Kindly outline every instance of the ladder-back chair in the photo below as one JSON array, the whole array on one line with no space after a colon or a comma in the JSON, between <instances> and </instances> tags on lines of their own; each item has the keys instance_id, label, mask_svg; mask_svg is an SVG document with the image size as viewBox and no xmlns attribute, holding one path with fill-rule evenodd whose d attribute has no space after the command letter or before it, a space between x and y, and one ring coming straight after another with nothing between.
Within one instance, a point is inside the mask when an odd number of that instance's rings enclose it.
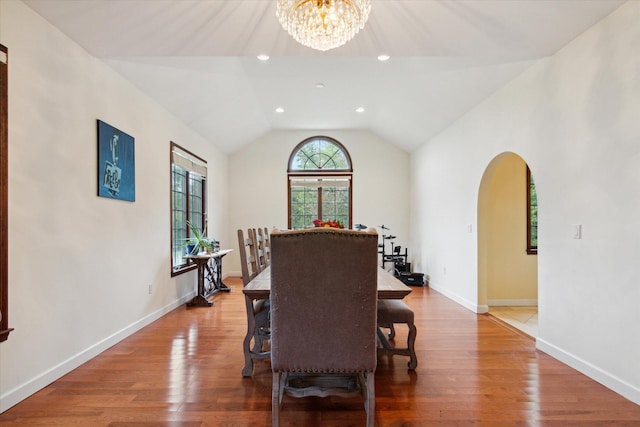
<instances>
[{"instance_id":1,"label":"ladder-back chair","mask_svg":"<svg viewBox=\"0 0 640 427\"><path fill-rule=\"evenodd\" d=\"M263 347L264 341L269 339L270 335L270 324L269 314L270 304L269 300L262 300L252 301L251 299L245 298L248 323L248 328L251 328L251 323L254 323L253 333L247 334L247 338L253 336L254 340L253 352L257 354L263 353L264 359L269 356L269 352L263 352ZM237 230L243 285L245 286L260 273L255 255L255 240L253 230L249 229L245 238L242 229Z\"/></svg>"}]
</instances>

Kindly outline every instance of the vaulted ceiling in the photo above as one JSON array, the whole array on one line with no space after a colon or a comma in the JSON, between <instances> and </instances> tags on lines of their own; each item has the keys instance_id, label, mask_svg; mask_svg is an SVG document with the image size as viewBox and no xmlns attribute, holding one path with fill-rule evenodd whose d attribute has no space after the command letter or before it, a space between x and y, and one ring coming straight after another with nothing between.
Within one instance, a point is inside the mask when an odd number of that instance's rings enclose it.
<instances>
[{"instance_id":1,"label":"vaulted ceiling","mask_svg":"<svg viewBox=\"0 0 640 427\"><path fill-rule=\"evenodd\" d=\"M622 4L624 0L372 0L372 10L366 26L348 45L322 53L299 45L281 27L275 15L275 0L28 0L24 2L94 56L98 57L208 140L230 154L273 129L309 129L314 131L363 128L410 152L443 129L538 60L551 55ZM386 63L376 60L381 53L392 56ZM258 53L271 56L265 63L256 59ZM276 107L284 108L284 113L276 113ZM366 109L361 114L354 111L359 107Z\"/></svg>"}]
</instances>

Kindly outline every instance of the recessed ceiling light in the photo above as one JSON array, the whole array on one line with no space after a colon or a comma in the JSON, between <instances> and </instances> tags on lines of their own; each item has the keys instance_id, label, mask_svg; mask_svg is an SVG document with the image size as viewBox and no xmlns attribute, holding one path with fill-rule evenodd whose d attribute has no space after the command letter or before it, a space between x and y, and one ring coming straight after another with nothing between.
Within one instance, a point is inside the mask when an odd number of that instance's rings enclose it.
<instances>
[{"instance_id":1,"label":"recessed ceiling light","mask_svg":"<svg viewBox=\"0 0 640 427\"><path fill-rule=\"evenodd\" d=\"M275 109L275 112L278 113L284 113L285 110L283 109L285 108L279 107Z\"/></svg>"},{"instance_id":2,"label":"recessed ceiling light","mask_svg":"<svg viewBox=\"0 0 640 427\"><path fill-rule=\"evenodd\" d=\"M316 83L315 87L319 89L321 89L325 87L324 83L318 82L320 83Z\"/></svg>"},{"instance_id":3,"label":"recessed ceiling light","mask_svg":"<svg viewBox=\"0 0 640 427\"><path fill-rule=\"evenodd\" d=\"M377 59L382 62L386 61L390 59L390 56L385 54L380 54Z\"/></svg>"},{"instance_id":4,"label":"recessed ceiling light","mask_svg":"<svg viewBox=\"0 0 640 427\"><path fill-rule=\"evenodd\" d=\"M364 113L365 111L366 110L362 107L357 107L355 111L358 113Z\"/></svg>"},{"instance_id":5,"label":"recessed ceiling light","mask_svg":"<svg viewBox=\"0 0 640 427\"><path fill-rule=\"evenodd\" d=\"M269 60L270 56L265 54L261 54L257 56L257 59L261 61L265 61Z\"/></svg>"}]
</instances>

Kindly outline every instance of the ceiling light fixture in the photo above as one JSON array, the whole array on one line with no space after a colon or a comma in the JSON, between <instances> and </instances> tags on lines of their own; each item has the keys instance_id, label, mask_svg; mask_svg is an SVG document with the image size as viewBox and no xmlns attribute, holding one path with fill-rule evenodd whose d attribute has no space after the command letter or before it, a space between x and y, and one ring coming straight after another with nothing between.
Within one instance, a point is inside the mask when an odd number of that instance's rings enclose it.
<instances>
[{"instance_id":1,"label":"ceiling light fixture","mask_svg":"<svg viewBox=\"0 0 640 427\"><path fill-rule=\"evenodd\" d=\"M355 111L358 113L363 113L365 112L365 108L361 107L357 107Z\"/></svg>"},{"instance_id":2,"label":"ceiling light fixture","mask_svg":"<svg viewBox=\"0 0 640 427\"><path fill-rule=\"evenodd\" d=\"M382 54L377 57L377 58L379 61L384 62L390 59L390 56L385 54Z\"/></svg>"},{"instance_id":3,"label":"ceiling light fixture","mask_svg":"<svg viewBox=\"0 0 640 427\"><path fill-rule=\"evenodd\" d=\"M371 9L370 0L277 0L277 9L276 14L284 29L297 41L303 45L317 50L324 51L338 47L343 45L353 38L364 26L368 18Z\"/></svg>"},{"instance_id":4,"label":"ceiling light fixture","mask_svg":"<svg viewBox=\"0 0 640 427\"><path fill-rule=\"evenodd\" d=\"M270 59L269 55L263 54L261 54L257 56L257 59L261 61L268 61Z\"/></svg>"},{"instance_id":5,"label":"ceiling light fixture","mask_svg":"<svg viewBox=\"0 0 640 427\"><path fill-rule=\"evenodd\" d=\"M279 107L275 109L275 112L278 113L284 113L284 108L280 107Z\"/></svg>"}]
</instances>

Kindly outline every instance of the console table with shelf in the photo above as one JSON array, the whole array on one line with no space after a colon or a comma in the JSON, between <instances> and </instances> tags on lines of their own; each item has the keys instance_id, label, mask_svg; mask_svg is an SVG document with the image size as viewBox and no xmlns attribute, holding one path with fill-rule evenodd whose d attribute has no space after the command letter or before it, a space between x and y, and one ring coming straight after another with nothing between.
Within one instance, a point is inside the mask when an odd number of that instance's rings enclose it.
<instances>
[{"instance_id":1,"label":"console table with shelf","mask_svg":"<svg viewBox=\"0 0 640 427\"><path fill-rule=\"evenodd\" d=\"M209 307L213 305L213 301L209 301L209 298L218 292L229 292L230 288L225 285L222 280L222 258L233 250L231 249L225 249L212 253L207 253L203 252L198 254L185 256L185 258L190 260L197 265L197 293L195 297L187 303L187 307L196 306Z\"/></svg>"}]
</instances>

